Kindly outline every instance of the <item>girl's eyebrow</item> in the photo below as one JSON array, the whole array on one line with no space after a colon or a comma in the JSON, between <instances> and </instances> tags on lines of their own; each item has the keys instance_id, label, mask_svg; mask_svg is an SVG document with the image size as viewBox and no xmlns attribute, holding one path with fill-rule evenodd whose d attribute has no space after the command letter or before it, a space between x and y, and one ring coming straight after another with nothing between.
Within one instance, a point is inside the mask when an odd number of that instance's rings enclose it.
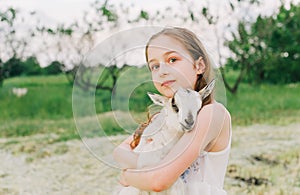
<instances>
[{"instance_id":1,"label":"girl's eyebrow","mask_svg":"<svg viewBox=\"0 0 300 195\"><path fill-rule=\"evenodd\" d=\"M177 53L178 55L178 52L176 51L169 51L167 52L163 55L164 57L172 53Z\"/></svg>"},{"instance_id":2,"label":"girl's eyebrow","mask_svg":"<svg viewBox=\"0 0 300 195\"><path fill-rule=\"evenodd\" d=\"M172 53L175 53L180 54L176 51L171 51L173 50L169 51L163 54L164 57ZM155 61L155 59L152 59L147 62L150 63L153 61Z\"/></svg>"}]
</instances>

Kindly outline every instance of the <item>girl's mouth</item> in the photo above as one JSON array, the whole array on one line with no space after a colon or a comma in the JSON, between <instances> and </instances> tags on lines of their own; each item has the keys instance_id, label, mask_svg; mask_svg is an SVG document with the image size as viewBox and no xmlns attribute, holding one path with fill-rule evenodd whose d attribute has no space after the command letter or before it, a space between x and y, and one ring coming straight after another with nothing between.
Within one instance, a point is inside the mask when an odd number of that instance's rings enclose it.
<instances>
[{"instance_id":1,"label":"girl's mouth","mask_svg":"<svg viewBox=\"0 0 300 195\"><path fill-rule=\"evenodd\" d=\"M175 81L176 80L169 80L164 82L160 85L163 86L168 86L172 85Z\"/></svg>"}]
</instances>

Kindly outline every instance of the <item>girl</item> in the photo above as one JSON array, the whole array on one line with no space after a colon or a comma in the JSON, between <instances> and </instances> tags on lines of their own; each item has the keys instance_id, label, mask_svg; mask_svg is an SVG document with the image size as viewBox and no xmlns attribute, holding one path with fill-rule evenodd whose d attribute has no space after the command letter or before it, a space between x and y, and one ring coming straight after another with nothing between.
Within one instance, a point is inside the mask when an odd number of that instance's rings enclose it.
<instances>
[{"instance_id":1,"label":"girl","mask_svg":"<svg viewBox=\"0 0 300 195\"><path fill-rule=\"evenodd\" d=\"M114 150L114 157L116 161L124 167L120 179L120 183L125 186L133 186L143 190L159 192L167 189L180 177L185 184L185 194L195 195L196 194L210 194L217 195L226 193L223 189L223 185L228 162L231 140L231 118L229 113L223 105L215 101L211 94L203 102L203 106L198 114L196 125L192 131L184 134L168 154L160 163L154 167L148 167L143 170L139 170L135 169L137 154L133 153L130 144L133 140L132 135L127 139ZM213 77L213 71L211 63L207 54L202 44L194 33L185 28L167 28L156 34L151 37L146 47L146 59L151 72L154 85L159 92L166 97L171 98L176 90L180 87L193 89L197 91L201 90Z\"/></svg>"}]
</instances>

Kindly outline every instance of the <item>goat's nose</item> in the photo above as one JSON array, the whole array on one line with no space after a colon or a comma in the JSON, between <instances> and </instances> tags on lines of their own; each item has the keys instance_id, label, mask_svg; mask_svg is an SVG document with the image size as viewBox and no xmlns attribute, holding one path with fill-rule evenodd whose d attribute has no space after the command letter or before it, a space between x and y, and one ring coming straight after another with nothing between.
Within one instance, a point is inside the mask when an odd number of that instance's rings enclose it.
<instances>
[{"instance_id":1,"label":"goat's nose","mask_svg":"<svg viewBox=\"0 0 300 195\"><path fill-rule=\"evenodd\" d=\"M195 123L194 122L192 119L188 120L189 119L185 119L186 124L190 126L191 126Z\"/></svg>"}]
</instances>

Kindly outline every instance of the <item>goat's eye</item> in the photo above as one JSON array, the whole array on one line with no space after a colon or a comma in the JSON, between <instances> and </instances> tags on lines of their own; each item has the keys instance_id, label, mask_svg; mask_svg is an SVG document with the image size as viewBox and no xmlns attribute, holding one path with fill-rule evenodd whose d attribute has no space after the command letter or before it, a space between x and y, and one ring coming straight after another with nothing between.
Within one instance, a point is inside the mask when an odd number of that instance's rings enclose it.
<instances>
[{"instance_id":1,"label":"goat's eye","mask_svg":"<svg viewBox=\"0 0 300 195\"><path fill-rule=\"evenodd\" d=\"M172 104L172 106L173 110L177 113L179 110L176 104Z\"/></svg>"},{"instance_id":2,"label":"goat's eye","mask_svg":"<svg viewBox=\"0 0 300 195\"><path fill-rule=\"evenodd\" d=\"M174 111L177 113L179 110L176 104L175 105L174 97L172 100L172 104L171 104Z\"/></svg>"}]
</instances>

